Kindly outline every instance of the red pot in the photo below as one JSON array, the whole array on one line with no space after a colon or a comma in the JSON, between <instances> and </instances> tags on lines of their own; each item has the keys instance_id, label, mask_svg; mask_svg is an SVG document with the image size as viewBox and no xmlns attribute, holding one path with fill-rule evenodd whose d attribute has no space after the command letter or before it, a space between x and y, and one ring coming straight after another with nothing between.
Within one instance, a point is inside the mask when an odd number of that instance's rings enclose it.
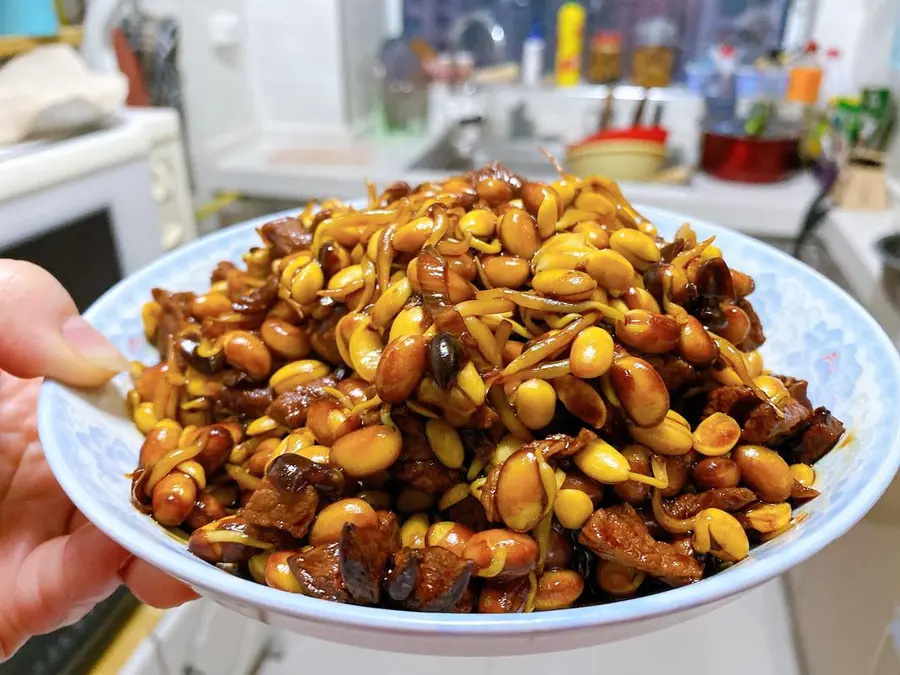
<instances>
[{"instance_id":1,"label":"red pot","mask_svg":"<svg viewBox=\"0 0 900 675\"><path fill-rule=\"evenodd\" d=\"M753 183L770 183L785 180L800 166L799 151L799 137L789 136L780 136L768 138L737 134L708 131L704 133L701 167L706 173L723 180Z\"/></svg>"}]
</instances>

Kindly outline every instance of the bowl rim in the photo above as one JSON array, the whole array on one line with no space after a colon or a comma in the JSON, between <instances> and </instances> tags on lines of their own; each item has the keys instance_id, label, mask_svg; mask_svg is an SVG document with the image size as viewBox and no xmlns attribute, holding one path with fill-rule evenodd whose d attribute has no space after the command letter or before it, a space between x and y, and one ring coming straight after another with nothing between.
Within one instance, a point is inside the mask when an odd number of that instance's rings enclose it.
<instances>
[{"instance_id":1,"label":"bowl rim","mask_svg":"<svg viewBox=\"0 0 900 675\"><path fill-rule=\"evenodd\" d=\"M77 473L68 469L64 459L66 444L65 432L55 424L54 398L67 393L71 388L49 380L41 386L38 405L38 427L45 454L56 479L78 509L105 534L138 557L194 587L253 608L262 621L267 611L320 624L400 635L436 636L445 635L473 638L511 637L561 632L640 622L722 601L763 584L804 561L847 532L871 509L887 488L900 465L900 425L873 475L846 508L822 523L811 536L799 539L766 560L748 559L728 573L719 574L690 585L620 602L523 615L435 614L369 607L325 601L273 589L223 572L197 558L179 555L150 539L131 520L131 515L111 514L77 478ZM860 311L869 333L876 338L893 367L893 372L900 374L900 355L880 325L853 297L824 276L786 254L741 232L665 209L635 203L635 208L653 220L655 216L725 231L755 246L764 246L773 257L788 267L813 275ZM87 320L116 302L117 296L133 283L150 283L159 268L220 242L256 228L273 219L298 213L301 209L292 209L249 220L200 238L165 255L117 283L103 295L83 314Z\"/></svg>"}]
</instances>

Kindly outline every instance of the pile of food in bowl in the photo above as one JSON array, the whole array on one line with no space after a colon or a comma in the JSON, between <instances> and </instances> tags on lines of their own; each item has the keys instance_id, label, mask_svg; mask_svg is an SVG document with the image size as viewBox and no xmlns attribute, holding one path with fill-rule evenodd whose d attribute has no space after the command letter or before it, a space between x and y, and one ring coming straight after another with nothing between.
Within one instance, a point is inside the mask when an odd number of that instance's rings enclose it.
<instances>
[{"instance_id":1,"label":"pile of food in bowl","mask_svg":"<svg viewBox=\"0 0 900 675\"><path fill-rule=\"evenodd\" d=\"M246 252L241 268L227 261L216 264L206 293L156 291L142 310L146 335L157 347L162 361L150 368L135 363L128 401L135 424L146 436L131 482L134 506L188 541L190 552L226 571L281 590L334 601L420 611L524 613L615 601L700 581L739 562L756 546L795 526L792 508L817 496L813 464L838 443L844 427L828 410L810 403L805 380L767 372L758 350L766 338L751 301L754 280L728 265L711 238L700 242L687 224L665 242L608 179L562 177L551 184L528 182L496 164L440 183L392 184L361 209L332 200L260 227L261 245Z\"/></svg>"}]
</instances>

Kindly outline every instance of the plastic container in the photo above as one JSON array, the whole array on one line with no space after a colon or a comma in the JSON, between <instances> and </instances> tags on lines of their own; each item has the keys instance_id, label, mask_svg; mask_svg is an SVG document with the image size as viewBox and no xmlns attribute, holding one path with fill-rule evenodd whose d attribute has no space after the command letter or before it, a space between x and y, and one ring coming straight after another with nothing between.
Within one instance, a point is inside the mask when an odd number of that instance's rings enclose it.
<instances>
[{"instance_id":1,"label":"plastic container","mask_svg":"<svg viewBox=\"0 0 900 675\"><path fill-rule=\"evenodd\" d=\"M787 71L781 68L758 68L754 66L743 66L738 69L735 76L735 93L737 98L742 100L771 99L779 100L784 97L787 86L788 76Z\"/></svg>"},{"instance_id":2,"label":"plastic container","mask_svg":"<svg viewBox=\"0 0 900 675\"><path fill-rule=\"evenodd\" d=\"M716 73L712 85L711 95L720 98L734 97L734 76L738 67L738 54L733 45L719 44L712 51L712 60Z\"/></svg>"},{"instance_id":3,"label":"plastic container","mask_svg":"<svg viewBox=\"0 0 900 675\"><path fill-rule=\"evenodd\" d=\"M539 86L543 78L543 65L545 44L539 28L536 24L532 29L531 33L528 38L524 41L522 50L521 79L523 85L533 87Z\"/></svg>"},{"instance_id":4,"label":"plastic container","mask_svg":"<svg viewBox=\"0 0 900 675\"><path fill-rule=\"evenodd\" d=\"M685 83L688 89L699 96L705 97L709 88L711 82L715 75L715 70L708 62L703 61L699 62L693 62L686 64L684 68L685 76Z\"/></svg>"},{"instance_id":5,"label":"plastic container","mask_svg":"<svg viewBox=\"0 0 900 675\"><path fill-rule=\"evenodd\" d=\"M841 62L842 58L841 51L835 47L826 49L822 64L823 74L823 81L820 93L820 104L825 105L834 98L844 93L850 89L841 79Z\"/></svg>"},{"instance_id":6,"label":"plastic container","mask_svg":"<svg viewBox=\"0 0 900 675\"><path fill-rule=\"evenodd\" d=\"M789 69L788 84L785 99L790 103L809 105L815 105L818 100L823 78L822 66L817 56L817 46L813 41L807 45L804 55Z\"/></svg>"},{"instance_id":7,"label":"plastic container","mask_svg":"<svg viewBox=\"0 0 900 675\"><path fill-rule=\"evenodd\" d=\"M10 35L36 37L46 37L58 35L60 29L58 17L53 0L0 0L0 35Z\"/></svg>"},{"instance_id":8,"label":"plastic container","mask_svg":"<svg viewBox=\"0 0 900 675\"><path fill-rule=\"evenodd\" d=\"M792 68L789 75L786 96L786 101L814 106L818 100L823 77L822 69L817 65L805 65Z\"/></svg>"}]
</instances>

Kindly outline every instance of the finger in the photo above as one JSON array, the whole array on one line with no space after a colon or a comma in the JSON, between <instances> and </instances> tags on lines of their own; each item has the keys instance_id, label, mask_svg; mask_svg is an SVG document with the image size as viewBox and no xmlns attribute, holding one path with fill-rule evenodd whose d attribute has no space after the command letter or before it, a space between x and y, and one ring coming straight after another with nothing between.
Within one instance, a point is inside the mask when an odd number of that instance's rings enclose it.
<instances>
[{"instance_id":1,"label":"finger","mask_svg":"<svg viewBox=\"0 0 900 675\"><path fill-rule=\"evenodd\" d=\"M14 585L15 601L6 605L12 608L14 623L24 639L32 635L42 634L78 620L98 602L109 596L121 584L117 572L130 558L130 554L105 536L91 524L85 524L70 534L46 541L29 554L20 567Z\"/></svg>"},{"instance_id":2,"label":"finger","mask_svg":"<svg viewBox=\"0 0 900 675\"><path fill-rule=\"evenodd\" d=\"M172 578L143 560L133 558L119 574L120 578L125 582L131 592L140 600L145 603L161 609L175 607L198 597L196 593L188 586Z\"/></svg>"},{"instance_id":3,"label":"finger","mask_svg":"<svg viewBox=\"0 0 900 675\"><path fill-rule=\"evenodd\" d=\"M73 512L68 525L67 532L72 533L81 528L90 524L90 522L81 512L76 509Z\"/></svg>"},{"instance_id":4,"label":"finger","mask_svg":"<svg viewBox=\"0 0 900 675\"><path fill-rule=\"evenodd\" d=\"M0 327L0 369L22 378L48 377L76 386L97 386L108 380L113 374L127 368L127 362L110 342L78 315L77 308L68 293L50 273L31 263L13 260L0 260Z\"/></svg>"}]
</instances>

